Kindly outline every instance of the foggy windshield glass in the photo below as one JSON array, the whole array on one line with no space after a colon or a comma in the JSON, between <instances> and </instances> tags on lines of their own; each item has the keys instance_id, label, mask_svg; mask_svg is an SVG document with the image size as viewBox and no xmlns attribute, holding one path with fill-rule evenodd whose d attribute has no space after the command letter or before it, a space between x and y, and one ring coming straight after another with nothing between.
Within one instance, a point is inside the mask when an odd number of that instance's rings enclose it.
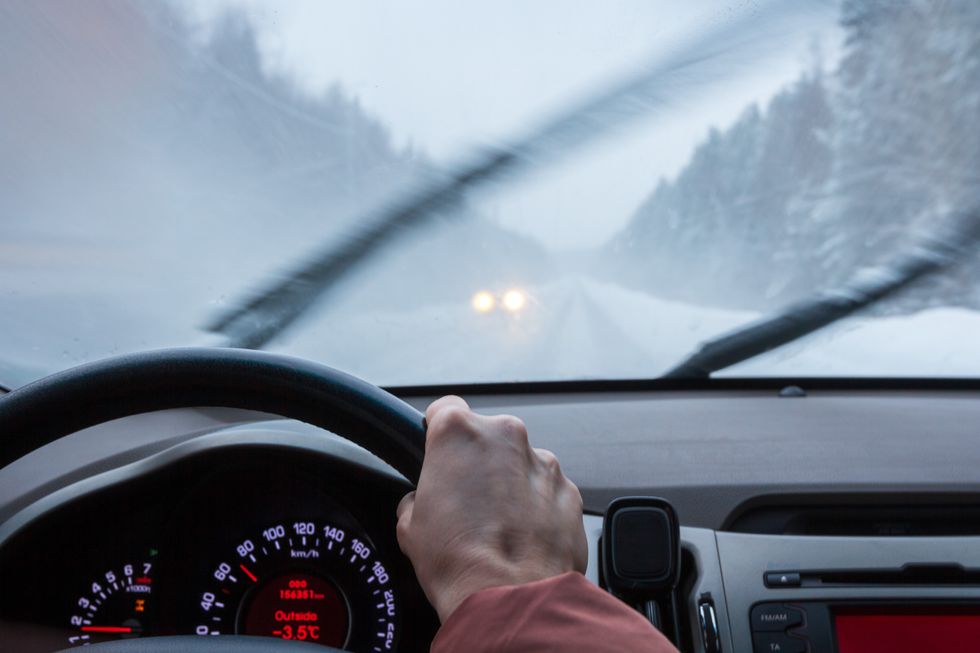
<instances>
[{"instance_id":1,"label":"foggy windshield glass","mask_svg":"<svg viewBox=\"0 0 980 653\"><path fill-rule=\"evenodd\" d=\"M501 2L352 3L171 0L167 2L17 2L0 5L0 288L0 385L104 356L153 347L225 343L207 324L325 248L344 247L378 209L417 194L491 148L505 148L602 92L647 70L664 70L654 89L582 124L583 143L544 146L515 173L460 198L419 229L406 229L331 286L303 316L264 346L317 360L383 384L656 377L703 341L835 285L914 242L950 213L976 203L980 146L980 5L972 0L891 2L862 0L745 3L623 0L589 4ZM724 372L735 375L980 375L980 258L966 263L832 328Z\"/></svg>"}]
</instances>

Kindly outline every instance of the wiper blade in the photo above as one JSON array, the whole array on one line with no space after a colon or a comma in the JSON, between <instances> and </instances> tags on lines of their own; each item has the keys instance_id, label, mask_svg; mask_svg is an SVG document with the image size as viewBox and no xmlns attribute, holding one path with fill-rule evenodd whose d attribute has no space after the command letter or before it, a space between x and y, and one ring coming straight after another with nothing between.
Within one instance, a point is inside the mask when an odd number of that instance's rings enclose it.
<instances>
[{"instance_id":1,"label":"wiper blade","mask_svg":"<svg viewBox=\"0 0 980 653\"><path fill-rule=\"evenodd\" d=\"M973 253L980 238L980 210L962 215L949 226L920 239L916 244L883 265L860 270L847 282L836 290L822 292L810 299L798 302L771 316L749 324L703 344L692 354L665 374L664 378L706 378L713 373L790 343L894 295L919 280L953 267Z\"/></svg>"},{"instance_id":2,"label":"wiper blade","mask_svg":"<svg viewBox=\"0 0 980 653\"><path fill-rule=\"evenodd\" d=\"M760 28L770 28L777 17L774 9L793 10L795 3L770 0L762 7L745 13L739 20L720 24L694 38L676 53L632 75L505 147L487 150L451 169L452 173L429 180L420 187L401 196L358 222L364 226L348 240L338 245L324 248L281 278L218 316L204 327L209 331L225 335L231 347L260 348L279 335L310 309L329 287L382 247L461 203L466 192L526 169L554 161L574 149L656 108L668 104L670 96L662 90L671 75L688 74L702 64L710 63L747 42L760 38Z\"/></svg>"},{"instance_id":3,"label":"wiper blade","mask_svg":"<svg viewBox=\"0 0 980 653\"><path fill-rule=\"evenodd\" d=\"M234 308L220 315L205 327L209 331L226 335L229 347L260 348L276 337L304 314L329 287L383 245L402 236L404 228L417 226L459 203L465 189L478 183L478 177L492 175L508 165L511 155L501 152L472 167L394 203L389 207L361 221L366 225L339 246L328 247L284 277Z\"/></svg>"}]
</instances>

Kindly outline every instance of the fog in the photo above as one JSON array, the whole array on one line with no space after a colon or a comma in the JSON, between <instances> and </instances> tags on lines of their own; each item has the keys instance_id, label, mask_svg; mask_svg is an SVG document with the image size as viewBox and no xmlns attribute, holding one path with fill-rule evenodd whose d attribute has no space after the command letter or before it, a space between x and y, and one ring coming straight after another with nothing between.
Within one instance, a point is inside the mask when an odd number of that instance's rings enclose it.
<instances>
[{"instance_id":1,"label":"fog","mask_svg":"<svg viewBox=\"0 0 980 653\"><path fill-rule=\"evenodd\" d=\"M980 14L967 0L932 11L912 2L902 11L877 3L709 3L692 10L680 2L583 5L577 13L562 5L489 4L468 14L465 5L436 3L407 15L370 4L146 3L7 3L0 8L0 258L0 383L12 384L82 361L141 348L225 342L203 326L321 250L344 246L381 207L440 183L488 147L519 149L524 137L633 75L663 70L655 91L610 115L575 123L583 137L524 158L519 173L494 180L412 230L407 228L330 288L303 318L271 343L271 349L304 355L386 384L528 379L644 377L660 374L703 340L831 285L900 247L975 195L980 57L971 46ZM979 296L975 262L853 323L743 368L744 373L977 374L980 355L951 356L968 344L918 337L924 328L970 333ZM918 347L899 358L863 346L881 339L850 336L856 328L911 334ZM507 311L499 299L515 287L527 298L521 311ZM480 290L495 296L493 311L475 312L470 299Z\"/></svg>"}]
</instances>

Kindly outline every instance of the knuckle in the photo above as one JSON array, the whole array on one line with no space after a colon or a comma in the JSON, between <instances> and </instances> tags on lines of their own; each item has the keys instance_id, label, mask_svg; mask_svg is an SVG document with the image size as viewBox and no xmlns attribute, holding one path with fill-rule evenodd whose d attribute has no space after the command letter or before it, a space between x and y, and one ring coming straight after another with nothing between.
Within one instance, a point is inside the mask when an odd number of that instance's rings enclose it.
<instances>
[{"instance_id":1,"label":"knuckle","mask_svg":"<svg viewBox=\"0 0 980 653\"><path fill-rule=\"evenodd\" d=\"M431 438L438 438L452 435L469 434L473 432L472 415L469 410L461 407L451 406L442 410L433 418L429 424L428 435Z\"/></svg>"},{"instance_id":2,"label":"knuckle","mask_svg":"<svg viewBox=\"0 0 980 653\"><path fill-rule=\"evenodd\" d=\"M584 502L580 491L576 484L571 481L567 477L563 477L566 491L568 494L572 503L578 510L582 510L584 507Z\"/></svg>"},{"instance_id":3,"label":"knuckle","mask_svg":"<svg viewBox=\"0 0 980 653\"><path fill-rule=\"evenodd\" d=\"M433 418L439 413L449 408L468 408L468 404L461 397L454 395L447 395L437 399L430 403L425 412L427 418Z\"/></svg>"},{"instance_id":4,"label":"knuckle","mask_svg":"<svg viewBox=\"0 0 980 653\"><path fill-rule=\"evenodd\" d=\"M508 415L503 415L496 418L498 426L502 432L504 436L514 442L519 444L528 442L528 434L526 426L522 420L514 416Z\"/></svg>"},{"instance_id":5,"label":"knuckle","mask_svg":"<svg viewBox=\"0 0 980 653\"><path fill-rule=\"evenodd\" d=\"M410 507L414 504L415 496L415 491L411 491L403 496L396 508L396 515L399 520L406 515Z\"/></svg>"},{"instance_id":6,"label":"knuckle","mask_svg":"<svg viewBox=\"0 0 980 653\"><path fill-rule=\"evenodd\" d=\"M561 470L560 463L556 455L552 451L545 449L536 449L536 452L539 458L549 472L555 475L561 475Z\"/></svg>"}]
</instances>

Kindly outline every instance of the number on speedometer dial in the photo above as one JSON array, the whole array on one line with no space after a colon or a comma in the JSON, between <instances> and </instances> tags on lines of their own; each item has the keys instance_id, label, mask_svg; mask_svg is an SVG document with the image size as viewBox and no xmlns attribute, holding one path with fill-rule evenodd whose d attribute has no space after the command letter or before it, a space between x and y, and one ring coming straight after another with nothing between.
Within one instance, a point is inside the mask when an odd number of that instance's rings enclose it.
<instances>
[{"instance_id":1,"label":"number on speedometer dial","mask_svg":"<svg viewBox=\"0 0 980 653\"><path fill-rule=\"evenodd\" d=\"M395 593L386 567L366 537L328 523L305 520L271 524L238 543L225 559L214 564L209 586L197 595L199 620L195 630L198 635L245 634L303 641L352 650L391 651L397 645L398 611Z\"/></svg>"}]
</instances>

